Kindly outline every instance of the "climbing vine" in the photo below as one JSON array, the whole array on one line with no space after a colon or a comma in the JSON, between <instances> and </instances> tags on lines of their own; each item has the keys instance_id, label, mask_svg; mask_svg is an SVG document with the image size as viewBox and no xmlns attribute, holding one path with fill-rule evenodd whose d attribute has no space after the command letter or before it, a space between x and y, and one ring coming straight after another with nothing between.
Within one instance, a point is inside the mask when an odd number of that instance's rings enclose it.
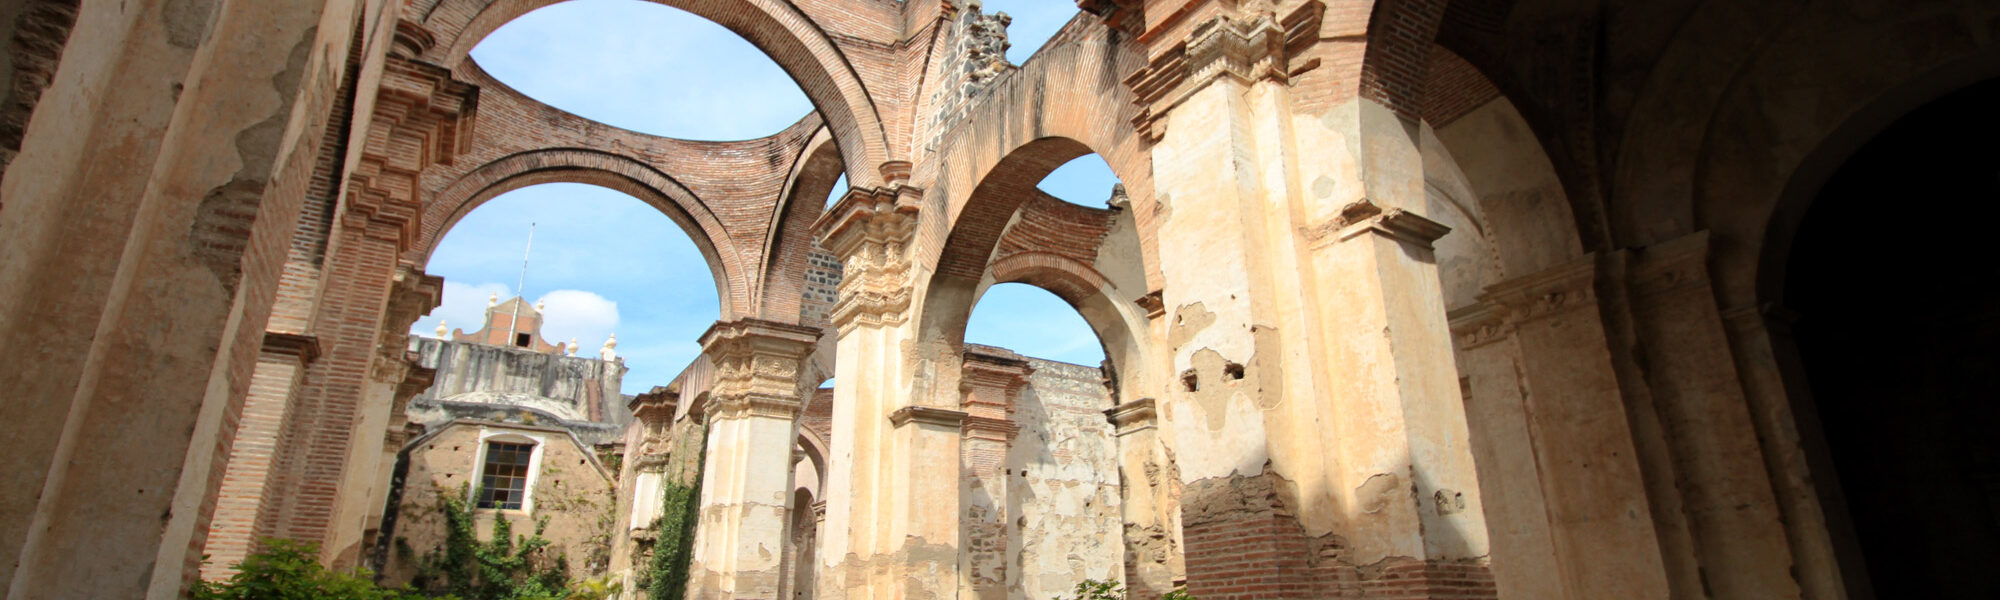
<instances>
[{"instance_id":1,"label":"climbing vine","mask_svg":"<svg viewBox=\"0 0 2000 600\"><path fill-rule=\"evenodd\" d=\"M699 497L703 475L706 429L691 423L677 439L670 464L680 468L669 470L662 484L663 492L661 515L654 523L656 533L651 556L644 578L649 600L680 600L684 598L690 569L692 549L699 518Z\"/></svg>"},{"instance_id":2,"label":"climbing vine","mask_svg":"<svg viewBox=\"0 0 2000 600\"><path fill-rule=\"evenodd\" d=\"M551 543L541 535L547 523L547 518L538 519L533 534L514 536L509 518L494 518L491 540L478 539L473 513L467 505L463 488L457 493L439 491L437 510L444 520L446 535L443 547L426 554L419 566L415 585L431 595L446 594L467 600L519 600L568 597L567 560L559 554L542 552Z\"/></svg>"}]
</instances>

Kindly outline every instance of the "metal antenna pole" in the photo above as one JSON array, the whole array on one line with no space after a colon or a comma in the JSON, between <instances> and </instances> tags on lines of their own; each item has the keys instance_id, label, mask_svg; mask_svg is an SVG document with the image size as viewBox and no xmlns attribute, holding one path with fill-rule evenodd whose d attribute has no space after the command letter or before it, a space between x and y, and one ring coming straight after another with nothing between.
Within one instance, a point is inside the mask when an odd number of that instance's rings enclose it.
<instances>
[{"instance_id":1,"label":"metal antenna pole","mask_svg":"<svg viewBox=\"0 0 2000 600\"><path fill-rule=\"evenodd\" d=\"M505 343L514 345L518 328L518 318L521 305L525 303L525 278L531 253L535 224L531 222L530 229L524 253L523 264L517 284L517 299L512 311L508 336Z\"/></svg>"}]
</instances>

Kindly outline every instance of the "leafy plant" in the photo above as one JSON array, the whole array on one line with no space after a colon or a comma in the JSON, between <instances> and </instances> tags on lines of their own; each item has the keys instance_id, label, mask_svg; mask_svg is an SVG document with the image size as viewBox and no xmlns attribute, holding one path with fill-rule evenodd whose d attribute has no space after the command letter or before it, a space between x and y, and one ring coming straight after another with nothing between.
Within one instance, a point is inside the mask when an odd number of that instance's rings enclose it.
<instances>
[{"instance_id":1,"label":"leafy plant","mask_svg":"<svg viewBox=\"0 0 2000 600\"><path fill-rule=\"evenodd\" d=\"M444 520L447 535L442 549L427 554L419 567L417 586L433 594L443 593L471 600L562 600L570 596L566 559L560 555L550 556L543 552L551 543L541 535L547 524L547 519L538 520L533 534L514 536L509 519L499 515L493 523L492 540L479 540L474 515L467 505L462 486L459 493L439 492L437 509Z\"/></svg>"},{"instance_id":2,"label":"leafy plant","mask_svg":"<svg viewBox=\"0 0 2000 600\"><path fill-rule=\"evenodd\" d=\"M1073 591L1074 595L1060 600L1124 600L1126 595L1122 587L1111 581L1102 581L1087 579L1078 583Z\"/></svg>"},{"instance_id":3,"label":"leafy plant","mask_svg":"<svg viewBox=\"0 0 2000 600\"><path fill-rule=\"evenodd\" d=\"M1057 600L1125 600L1128 595L1126 590L1115 582L1086 579L1077 584L1071 595ZM1162 596L1162 600L1198 600L1185 589L1171 591Z\"/></svg>"},{"instance_id":4,"label":"leafy plant","mask_svg":"<svg viewBox=\"0 0 2000 600\"><path fill-rule=\"evenodd\" d=\"M676 456L688 456L686 452L692 452L692 481L685 484L669 481L664 482L661 516L654 522L657 533L646 575L648 598L652 600L683 600L685 593L695 533L699 518L699 493L705 456L705 430L699 430L703 435L685 435L675 452Z\"/></svg>"},{"instance_id":5,"label":"leafy plant","mask_svg":"<svg viewBox=\"0 0 2000 600\"><path fill-rule=\"evenodd\" d=\"M317 560L318 548L315 544L279 539L262 540L262 549L238 563L236 574L224 582L198 581L190 592L190 599L199 600L419 600L424 597L407 590L381 588L373 582L372 577L365 569L350 573L326 570Z\"/></svg>"}]
</instances>

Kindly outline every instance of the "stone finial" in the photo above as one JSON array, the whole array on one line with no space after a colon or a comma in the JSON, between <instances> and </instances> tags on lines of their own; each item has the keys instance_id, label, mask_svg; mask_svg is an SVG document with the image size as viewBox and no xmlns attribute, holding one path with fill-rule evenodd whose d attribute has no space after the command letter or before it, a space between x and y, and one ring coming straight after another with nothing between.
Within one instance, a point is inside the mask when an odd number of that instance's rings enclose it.
<instances>
[{"instance_id":1,"label":"stone finial","mask_svg":"<svg viewBox=\"0 0 2000 600\"><path fill-rule=\"evenodd\" d=\"M608 361L616 358L615 348L618 342L614 333L608 336L600 352L601 358Z\"/></svg>"},{"instance_id":2,"label":"stone finial","mask_svg":"<svg viewBox=\"0 0 2000 600\"><path fill-rule=\"evenodd\" d=\"M441 319L435 330L435 334L440 339L445 339L449 332L447 320Z\"/></svg>"},{"instance_id":3,"label":"stone finial","mask_svg":"<svg viewBox=\"0 0 2000 600\"><path fill-rule=\"evenodd\" d=\"M573 357L580 346L577 337L573 337L568 343L566 347L566 354Z\"/></svg>"},{"instance_id":4,"label":"stone finial","mask_svg":"<svg viewBox=\"0 0 2000 600\"><path fill-rule=\"evenodd\" d=\"M489 295L489 300L486 308L492 308L496 306L498 301L498 296L497 292Z\"/></svg>"},{"instance_id":5,"label":"stone finial","mask_svg":"<svg viewBox=\"0 0 2000 600\"><path fill-rule=\"evenodd\" d=\"M538 300L534 307L537 313L542 313L545 309L545 300Z\"/></svg>"}]
</instances>

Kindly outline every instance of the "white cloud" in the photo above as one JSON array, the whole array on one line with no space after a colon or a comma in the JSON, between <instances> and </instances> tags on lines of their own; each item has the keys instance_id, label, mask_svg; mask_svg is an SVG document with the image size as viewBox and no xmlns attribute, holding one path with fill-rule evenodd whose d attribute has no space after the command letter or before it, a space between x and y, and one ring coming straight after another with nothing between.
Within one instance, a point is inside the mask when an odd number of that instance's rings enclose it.
<instances>
[{"instance_id":1,"label":"white cloud","mask_svg":"<svg viewBox=\"0 0 2000 600\"><path fill-rule=\"evenodd\" d=\"M542 335L552 343L564 343L573 338L578 340L581 348L578 355L589 355L588 351L601 347L604 340L615 331L619 323L619 312L616 302L589 291L563 289L549 292L538 300L543 306L544 325Z\"/></svg>"}]
</instances>

